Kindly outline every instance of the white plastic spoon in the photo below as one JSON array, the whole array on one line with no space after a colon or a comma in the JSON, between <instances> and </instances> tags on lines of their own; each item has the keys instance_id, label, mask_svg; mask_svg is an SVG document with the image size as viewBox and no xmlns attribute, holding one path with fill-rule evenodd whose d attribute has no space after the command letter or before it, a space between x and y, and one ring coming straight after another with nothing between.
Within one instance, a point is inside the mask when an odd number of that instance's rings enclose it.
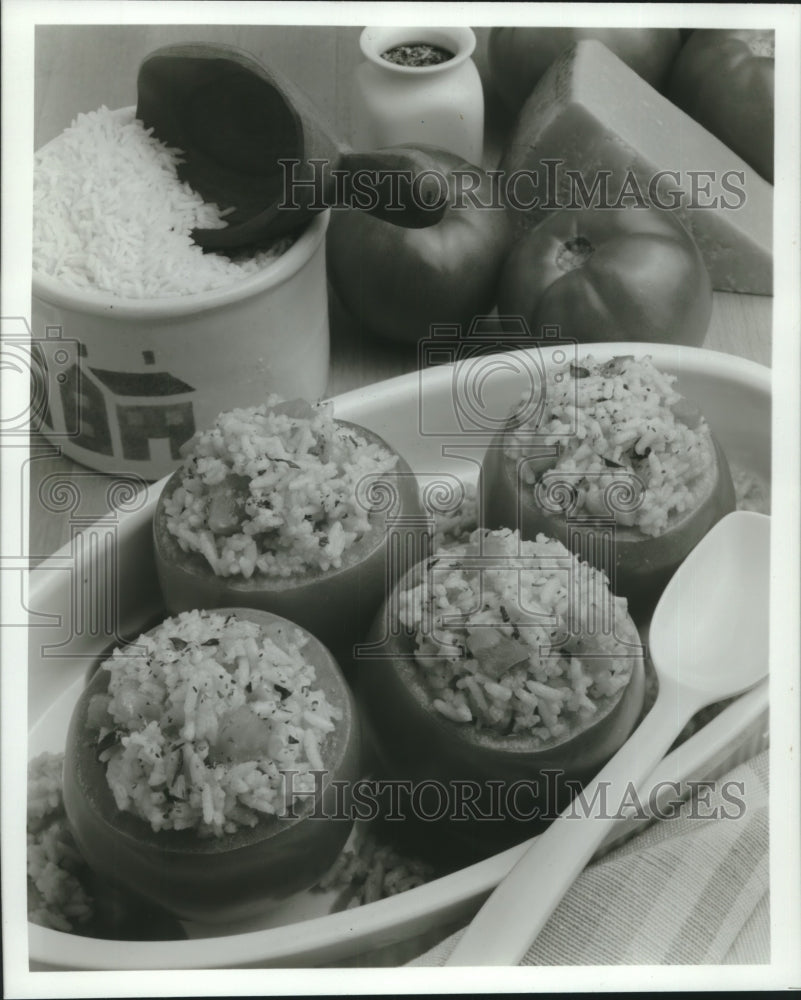
<instances>
[{"instance_id":1,"label":"white plastic spoon","mask_svg":"<svg viewBox=\"0 0 801 1000\"><path fill-rule=\"evenodd\" d=\"M589 817L568 807L530 847L487 900L456 945L447 965L517 965L564 895L619 818L614 815L653 770L684 726L699 709L747 690L766 676L768 670L770 517L750 512L735 512L722 519L693 550L667 586L654 613L650 629L650 653L660 682L656 703L635 732L583 792L585 803L593 804L600 790L605 791L606 811L591 809Z\"/></svg>"}]
</instances>

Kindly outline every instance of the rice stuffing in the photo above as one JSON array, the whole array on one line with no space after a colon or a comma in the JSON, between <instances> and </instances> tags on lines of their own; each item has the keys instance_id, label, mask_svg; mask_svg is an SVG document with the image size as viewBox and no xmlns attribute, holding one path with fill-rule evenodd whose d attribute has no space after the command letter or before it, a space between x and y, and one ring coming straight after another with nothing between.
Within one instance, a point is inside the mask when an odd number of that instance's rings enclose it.
<instances>
[{"instance_id":1,"label":"rice stuffing","mask_svg":"<svg viewBox=\"0 0 801 1000\"><path fill-rule=\"evenodd\" d=\"M85 928L94 916L94 900L85 888L87 869L70 832L63 806L62 783L64 754L43 753L28 764L27 845L28 918L33 923L62 932L71 932Z\"/></svg>"},{"instance_id":2,"label":"rice stuffing","mask_svg":"<svg viewBox=\"0 0 801 1000\"><path fill-rule=\"evenodd\" d=\"M117 649L101 667L109 673L108 693L94 696L89 706L89 721L96 731L99 759L105 763L107 780L118 808L146 820L154 831L195 829L201 837L218 836L257 824L261 818L280 815L295 795L316 790L313 771L323 769L324 745L343 713L317 685L315 668L303 655L309 636L286 621L264 626L243 618L211 612L192 611L180 614L138 639L133 648Z\"/></svg>"},{"instance_id":3,"label":"rice stuffing","mask_svg":"<svg viewBox=\"0 0 801 1000\"><path fill-rule=\"evenodd\" d=\"M637 528L646 535L657 536L667 531L672 519L696 509L709 494L715 482L717 463L710 428L696 407L674 390L675 377L660 373L649 358L637 359L627 356L600 362L590 357L550 370L544 392L544 413L530 421L514 419L506 435L505 452L507 459L521 461L521 481L531 488L558 497L571 514L612 516L622 526ZM559 454L546 471L537 470L529 459L534 431L537 445L556 446Z\"/></svg>"},{"instance_id":4,"label":"rice stuffing","mask_svg":"<svg viewBox=\"0 0 801 1000\"><path fill-rule=\"evenodd\" d=\"M390 844L384 843L368 828L357 828L357 834L352 847L343 850L332 867L315 887L317 891L337 891L338 897L333 911L350 909L396 895L429 882L436 876L432 865L419 859L402 854Z\"/></svg>"},{"instance_id":5,"label":"rice stuffing","mask_svg":"<svg viewBox=\"0 0 801 1000\"><path fill-rule=\"evenodd\" d=\"M191 240L192 230L224 228L227 211L206 202L177 176L182 153L159 142L139 120L103 108L77 116L71 126L35 154L33 206L33 271L75 288L109 293L122 298L137 299L187 295L223 287L262 271L295 242L291 236L275 240L252 252L231 257L205 252Z\"/></svg>"},{"instance_id":6,"label":"rice stuffing","mask_svg":"<svg viewBox=\"0 0 801 1000\"><path fill-rule=\"evenodd\" d=\"M475 530L467 543L443 546L410 587L399 594L399 620L414 637L416 673L435 711L451 721L507 736L522 734L542 744L561 740L591 724L601 702L612 697L629 683L635 656L640 654L636 632L628 619L626 601L611 594L605 575L570 554L560 542L540 534L535 542L521 541L517 532L505 529L494 531Z\"/></svg>"},{"instance_id":7,"label":"rice stuffing","mask_svg":"<svg viewBox=\"0 0 801 1000\"><path fill-rule=\"evenodd\" d=\"M770 515L770 482L755 471L743 466L729 458L729 464L736 497L737 509Z\"/></svg>"},{"instance_id":8,"label":"rice stuffing","mask_svg":"<svg viewBox=\"0 0 801 1000\"><path fill-rule=\"evenodd\" d=\"M478 524L478 506L477 487L475 483L465 483L463 497L460 504L452 510L443 511L435 510L434 519L433 548L436 550L450 543L468 541L470 535L476 528ZM421 494L421 499L425 507L425 499Z\"/></svg>"},{"instance_id":9,"label":"rice stuffing","mask_svg":"<svg viewBox=\"0 0 801 1000\"><path fill-rule=\"evenodd\" d=\"M399 457L334 420L331 403L310 404L302 400L283 401L272 395L263 406L221 413L210 430L197 434L184 446L181 484L165 501L167 527L184 551L202 555L217 575L251 577L256 573L276 578L340 568L350 547L372 530L369 483L376 483L393 469Z\"/></svg>"}]
</instances>

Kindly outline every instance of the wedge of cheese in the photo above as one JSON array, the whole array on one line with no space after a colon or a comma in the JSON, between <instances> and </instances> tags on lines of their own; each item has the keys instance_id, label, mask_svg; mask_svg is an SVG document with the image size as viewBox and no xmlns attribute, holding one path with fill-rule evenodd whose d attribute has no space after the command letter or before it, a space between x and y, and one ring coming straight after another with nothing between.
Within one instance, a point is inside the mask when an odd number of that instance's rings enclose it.
<instances>
[{"instance_id":1,"label":"wedge of cheese","mask_svg":"<svg viewBox=\"0 0 801 1000\"><path fill-rule=\"evenodd\" d=\"M590 205L617 207L651 205L677 212L700 248L715 289L772 295L772 213L773 187L727 147L648 84L600 42L585 39L570 47L553 63L525 103L500 165L506 200L521 228L536 225L548 211Z\"/></svg>"}]
</instances>

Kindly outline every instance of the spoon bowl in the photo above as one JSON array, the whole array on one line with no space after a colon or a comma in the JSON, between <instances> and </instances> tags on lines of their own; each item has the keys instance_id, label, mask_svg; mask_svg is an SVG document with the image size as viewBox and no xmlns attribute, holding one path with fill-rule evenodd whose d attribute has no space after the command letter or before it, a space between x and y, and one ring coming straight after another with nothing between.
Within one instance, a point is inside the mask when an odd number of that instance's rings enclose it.
<instances>
[{"instance_id":1,"label":"spoon bowl","mask_svg":"<svg viewBox=\"0 0 801 1000\"><path fill-rule=\"evenodd\" d=\"M449 965L513 965L519 962L563 896L618 819L618 810L632 786L639 787L692 716L705 706L739 694L761 681L768 672L770 517L750 512L735 512L722 519L693 550L670 581L655 610L650 629L650 654L660 683L656 703L636 731L581 794L585 803L596 803L600 788L609 807L604 813L586 807L580 819L573 814L568 823L564 813L536 840L493 892L457 944L448 961Z\"/></svg>"},{"instance_id":2,"label":"spoon bowl","mask_svg":"<svg viewBox=\"0 0 801 1000\"><path fill-rule=\"evenodd\" d=\"M693 551L665 589L652 619L649 636L650 652L662 685L669 677L698 691L699 695L709 692L712 701L732 696L754 685L767 671L767 624L769 620L769 539L770 521L767 516L749 512L737 512L727 516ZM720 694L722 684L729 686L726 693Z\"/></svg>"}]
</instances>

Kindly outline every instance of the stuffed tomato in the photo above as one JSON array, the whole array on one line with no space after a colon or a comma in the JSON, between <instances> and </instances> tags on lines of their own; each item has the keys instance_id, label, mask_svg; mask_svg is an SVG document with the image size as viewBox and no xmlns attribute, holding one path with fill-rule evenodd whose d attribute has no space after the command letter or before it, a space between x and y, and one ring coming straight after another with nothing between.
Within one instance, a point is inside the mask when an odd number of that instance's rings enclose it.
<instances>
[{"instance_id":1,"label":"stuffed tomato","mask_svg":"<svg viewBox=\"0 0 801 1000\"><path fill-rule=\"evenodd\" d=\"M415 521L409 530L422 536L424 524L416 480L408 464L377 435L362 427L334 419L330 404L311 405L303 401L280 401L274 396L264 406L221 414L210 430L196 435L186 448L183 466L168 480L158 502L154 520L156 566L167 609L172 614L193 608L232 605L259 608L291 619L318 636L347 670L353 644L362 639L388 586L405 567L390 555L389 537L395 517Z\"/></svg>"},{"instance_id":2,"label":"stuffed tomato","mask_svg":"<svg viewBox=\"0 0 801 1000\"><path fill-rule=\"evenodd\" d=\"M613 596L603 575L579 561L558 541L541 536L535 541L522 541L516 532L475 530L466 543L444 546L408 573L397 585L371 630L381 655L360 664L358 692L384 772L406 784L409 814L424 841L437 829L450 855L477 855L531 835L568 803L578 786L592 777L626 740L640 716L644 698L644 664L638 633L621 600Z\"/></svg>"},{"instance_id":3,"label":"stuffed tomato","mask_svg":"<svg viewBox=\"0 0 801 1000\"><path fill-rule=\"evenodd\" d=\"M698 407L675 391L673 378L660 373L649 360L625 356L601 363L589 358L550 370L539 405L525 415L518 411L488 447L481 470L481 522L485 527L518 526L523 538L533 538L540 532L562 540L571 550L607 574L613 592L626 598L635 617L649 614L669 579L691 550L718 520L735 509L735 495L727 460Z\"/></svg>"},{"instance_id":4,"label":"stuffed tomato","mask_svg":"<svg viewBox=\"0 0 801 1000\"><path fill-rule=\"evenodd\" d=\"M82 694L71 718L65 757L63 795L67 818L82 855L99 878L181 918L210 923L228 922L258 914L290 894L314 884L336 859L352 826L333 782L348 786L360 776L360 735L351 693L335 660L320 642L290 622L264 612L239 609L187 613L168 620L104 662Z\"/></svg>"}]
</instances>

